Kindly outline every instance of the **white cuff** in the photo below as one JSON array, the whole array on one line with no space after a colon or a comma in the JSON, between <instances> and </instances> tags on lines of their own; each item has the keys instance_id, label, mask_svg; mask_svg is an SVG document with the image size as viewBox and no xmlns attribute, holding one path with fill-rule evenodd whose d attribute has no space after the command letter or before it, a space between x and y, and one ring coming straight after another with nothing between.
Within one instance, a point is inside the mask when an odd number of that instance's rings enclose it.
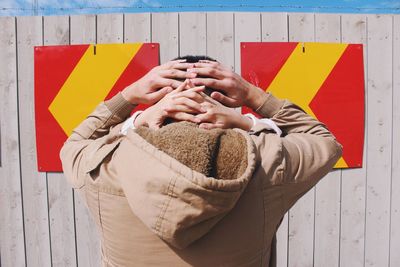
<instances>
[{"instance_id":1,"label":"white cuff","mask_svg":"<svg viewBox=\"0 0 400 267\"><path fill-rule=\"evenodd\" d=\"M127 135L128 130L131 129L136 129L134 125L134 123L136 119L143 111L136 111L132 116L125 121L121 128L120 133L124 135Z\"/></svg>"},{"instance_id":2,"label":"white cuff","mask_svg":"<svg viewBox=\"0 0 400 267\"><path fill-rule=\"evenodd\" d=\"M253 128L256 124L260 123L263 124L267 126L266 128L270 130L272 130L279 136L281 136L282 132L280 128L275 124L275 122L270 119L266 118L259 119L254 116L253 114L249 113L243 115L249 118L253 121Z\"/></svg>"}]
</instances>

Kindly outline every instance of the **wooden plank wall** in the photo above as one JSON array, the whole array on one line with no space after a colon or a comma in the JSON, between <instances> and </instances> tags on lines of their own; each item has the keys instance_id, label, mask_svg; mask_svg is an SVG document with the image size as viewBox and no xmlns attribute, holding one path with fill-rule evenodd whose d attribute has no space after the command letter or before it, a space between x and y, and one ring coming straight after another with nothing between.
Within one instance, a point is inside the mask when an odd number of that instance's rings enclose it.
<instances>
[{"instance_id":1,"label":"wooden plank wall","mask_svg":"<svg viewBox=\"0 0 400 267\"><path fill-rule=\"evenodd\" d=\"M33 266L100 266L100 242L97 232L84 204L68 185L62 175L57 173L39 173L36 167L33 90L33 45L96 43L159 42L161 62L186 54L206 54L216 58L240 74L240 41L303 41L364 43L364 53L366 89L366 124L363 169L333 171L295 205L285 217L278 232L278 266L353 266L400 266L400 129L400 15L390 15L271 13L182 13L126 14L40 17L0 17L0 150L0 243L1 267Z\"/></svg>"}]
</instances>

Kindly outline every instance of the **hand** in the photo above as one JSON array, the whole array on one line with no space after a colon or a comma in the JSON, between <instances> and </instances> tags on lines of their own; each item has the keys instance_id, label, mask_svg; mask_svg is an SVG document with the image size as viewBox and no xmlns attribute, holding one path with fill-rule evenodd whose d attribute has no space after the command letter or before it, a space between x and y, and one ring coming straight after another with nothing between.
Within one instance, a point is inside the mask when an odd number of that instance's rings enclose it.
<instances>
[{"instance_id":1,"label":"hand","mask_svg":"<svg viewBox=\"0 0 400 267\"><path fill-rule=\"evenodd\" d=\"M181 121L190 121L198 124L201 121L195 115L207 111L200 105L204 100L203 96L199 94L204 90L204 86L195 87L188 89L190 85L190 81L185 81L175 90L169 93L157 103L147 109L136 118L135 123L135 127L144 126L155 129L160 128L166 118L170 118Z\"/></svg>"},{"instance_id":2,"label":"hand","mask_svg":"<svg viewBox=\"0 0 400 267\"><path fill-rule=\"evenodd\" d=\"M199 126L200 128L209 129L220 128L224 129L231 128L239 128L249 132L253 124L252 120L230 108L229 108L210 98L205 95L205 101L201 105L205 108L206 112L195 116L202 121Z\"/></svg>"},{"instance_id":3,"label":"hand","mask_svg":"<svg viewBox=\"0 0 400 267\"><path fill-rule=\"evenodd\" d=\"M188 73L185 69L193 67L193 63L186 63L185 60L174 60L176 61L171 61L159 66L155 67L139 80L125 88L122 92L124 98L133 104L152 104L158 101L168 93L182 84L182 81L176 80L179 79L183 80L196 77L196 73Z\"/></svg>"},{"instance_id":4,"label":"hand","mask_svg":"<svg viewBox=\"0 0 400 267\"><path fill-rule=\"evenodd\" d=\"M245 105L255 110L262 105L265 98L265 92L245 80L239 75L233 72L233 71L217 62L202 60L197 63L194 63L194 68L188 70L189 73L196 73L198 78L193 78L192 80L195 85L203 85L222 92L213 92L210 96L214 99L229 107L239 107Z\"/></svg>"}]
</instances>

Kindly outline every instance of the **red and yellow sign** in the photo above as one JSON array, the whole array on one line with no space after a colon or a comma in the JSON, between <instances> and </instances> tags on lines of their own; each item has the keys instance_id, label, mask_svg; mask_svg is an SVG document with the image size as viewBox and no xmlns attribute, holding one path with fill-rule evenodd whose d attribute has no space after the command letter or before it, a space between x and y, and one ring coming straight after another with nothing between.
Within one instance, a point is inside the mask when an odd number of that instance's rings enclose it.
<instances>
[{"instance_id":1,"label":"red and yellow sign","mask_svg":"<svg viewBox=\"0 0 400 267\"><path fill-rule=\"evenodd\" d=\"M364 132L364 74L362 45L356 44L310 43L291 43L241 43L242 76L248 81L280 98L287 98L298 105L309 114L326 124L343 146L343 156L336 164L335 168L362 167ZM250 109L244 109L246 113Z\"/></svg>"},{"instance_id":2,"label":"red and yellow sign","mask_svg":"<svg viewBox=\"0 0 400 267\"><path fill-rule=\"evenodd\" d=\"M159 64L159 45L154 43L135 43L133 44L109 44L87 45L53 46L47 46L35 47L35 108L38 167L39 171L62 171L61 164L59 158L59 152L65 140L86 116L91 113L100 102L111 97L144 75L151 69Z\"/></svg>"}]
</instances>

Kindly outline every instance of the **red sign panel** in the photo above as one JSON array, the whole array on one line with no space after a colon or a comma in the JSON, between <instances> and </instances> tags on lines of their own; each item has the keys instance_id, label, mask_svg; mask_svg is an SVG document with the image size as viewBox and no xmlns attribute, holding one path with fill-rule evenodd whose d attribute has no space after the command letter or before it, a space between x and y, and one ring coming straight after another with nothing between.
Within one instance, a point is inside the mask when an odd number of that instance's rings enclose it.
<instances>
[{"instance_id":1,"label":"red sign panel","mask_svg":"<svg viewBox=\"0 0 400 267\"><path fill-rule=\"evenodd\" d=\"M63 144L74 128L102 101L111 97L144 75L155 66L159 65L159 45L154 43L137 43L131 44L72 45L68 46L47 46L35 47L35 102L36 136L38 163L38 171L62 171L59 153Z\"/></svg>"},{"instance_id":2,"label":"red sign panel","mask_svg":"<svg viewBox=\"0 0 400 267\"><path fill-rule=\"evenodd\" d=\"M280 98L286 98L298 105L309 114L326 124L329 129L343 146L343 156L337 163L336 168L362 167L364 135L364 80L363 49L361 44L304 43L241 43L242 76L248 81ZM244 109L244 112L249 112L249 109Z\"/></svg>"}]
</instances>

